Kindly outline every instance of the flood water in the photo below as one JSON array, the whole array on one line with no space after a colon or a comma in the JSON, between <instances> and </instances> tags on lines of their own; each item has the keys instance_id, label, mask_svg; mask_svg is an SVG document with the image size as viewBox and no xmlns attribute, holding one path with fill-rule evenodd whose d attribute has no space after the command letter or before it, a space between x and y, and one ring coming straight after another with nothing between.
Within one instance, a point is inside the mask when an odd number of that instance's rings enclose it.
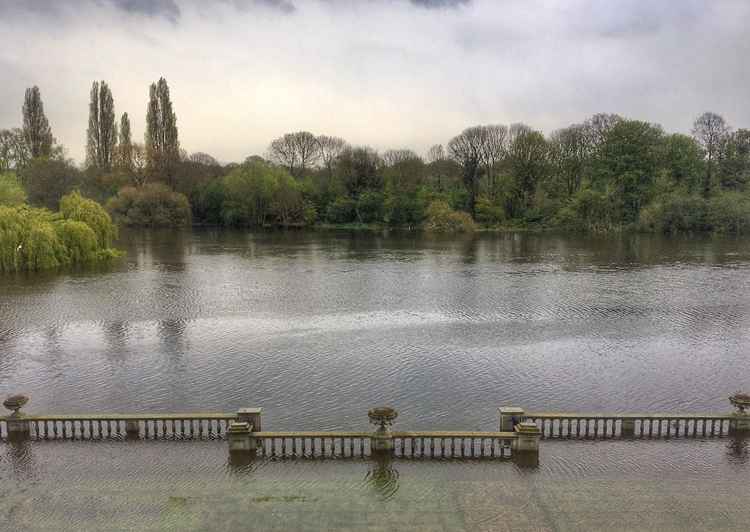
<instances>
[{"instance_id":1,"label":"flood water","mask_svg":"<svg viewBox=\"0 0 750 532\"><path fill-rule=\"evenodd\" d=\"M114 267L72 272L0 276L0 395L23 392L31 397L27 412L50 413L233 411L240 407L263 406L265 430L366 429L368 408L387 403L400 411L396 427L405 430L496 430L498 405L518 405L530 410L602 412L721 412L729 410L728 395L750 387L750 239L711 236L667 238L642 234L599 238L546 234L484 234L468 237L438 237L414 233L254 232L205 230L123 232L120 245L128 257ZM263 503L278 512L295 503L301 517L322 485L333 498L320 500L332 508L348 501L363 512L379 512L366 463L264 463L240 471L227 467L225 445L219 442L87 443L33 442L22 448L2 446L0 480L8 480L0 509L12 513L58 494L60 506L41 522L53 528L69 509L88 516L88 500L57 491L59 477L75 472L73 484L95 500L106 484L127 501L141 482L163 497L139 495L161 518L176 507L215 508L217 498L226 502L221 515ZM489 466L474 463L400 464L400 486L388 504L408 504L422 488L456 480L432 502L486 489L490 481L511 486L521 478L535 494L541 480L574 482L594 495L628 482L641 482L644 506L658 486L644 480L658 470L661 494L700 477L707 496L723 486L745 486L748 477L747 444L722 439L690 442L574 443L551 442L544 447L540 468L532 473L513 470L509 463ZM255 493L252 504L228 495L260 476L272 492ZM463 527L484 510L469 503ZM175 503L164 483L181 492ZM25 499L16 492L22 485L30 490ZM87 522L79 516L70 527Z\"/></svg>"}]
</instances>

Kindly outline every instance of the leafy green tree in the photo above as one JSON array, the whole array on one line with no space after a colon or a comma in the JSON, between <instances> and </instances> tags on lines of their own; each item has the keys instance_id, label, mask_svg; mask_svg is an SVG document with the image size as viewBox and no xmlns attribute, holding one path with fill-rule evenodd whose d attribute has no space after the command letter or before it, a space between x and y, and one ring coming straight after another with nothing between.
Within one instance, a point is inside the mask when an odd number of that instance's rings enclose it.
<instances>
[{"instance_id":1,"label":"leafy green tree","mask_svg":"<svg viewBox=\"0 0 750 532\"><path fill-rule=\"evenodd\" d=\"M356 198L363 192L369 190L382 190L383 180L380 170L381 161L376 151L368 147L346 148L340 155L336 168L336 177L343 185L350 196Z\"/></svg>"},{"instance_id":2,"label":"leafy green tree","mask_svg":"<svg viewBox=\"0 0 750 532\"><path fill-rule=\"evenodd\" d=\"M520 195L518 204L514 201L514 205L520 204L524 209L530 208L538 183L545 178L548 168L548 150L546 142L542 134L529 128L525 128L519 131L514 137L508 149L508 162L511 174L517 183L517 189ZM514 216L518 211L510 213Z\"/></svg>"},{"instance_id":3,"label":"leafy green tree","mask_svg":"<svg viewBox=\"0 0 750 532\"><path fill-rule=\"evenodd\" d=\"M728 135L723 144L718 157L718 172L719 184L723 190L732 190L737 191L744 190L750 178L750 130L744 129L740 129L732 134Z\"/></svg>"},{"instance_id":4,"label":"leafy green tree","mask_svg":"<svg viewBox=\"0 0 750 532\"><path fill-rule=\"evenodd\" d=\"M593 179L595 187L601 190L608 190L615 200L616 220L625 224L636 222L640 208L647 203L657 171L663 138L663 133L660 127L642 121L622 120L610 130L597 155Z\"/></svg>"},{"instance_id":5,"label":"leafy green tree","mask_svg":"<svg viewBox=\"0 0 750 532\"><path fill-rule=\"evenodd\" d=\"M229 225L248 225L263 226L270 222L273 211L272 206L276 198L275 194L281 179L290 176L285 169L257 161L242 165L231 172L224 178L225 196L223 215L225 223Z\"/></svg>"},{"instance_id":6,"label":"leafy green tree","mask_svg":"<svg viewBox=\"0 0 750 532\"><path fill-rule=\"evenodd\" d=\"M38 87L34 86L26 89L24 104L22 109L23 123L23 134L29 153L32 158L43 157L48 157L52 155L52 148L55 141L50 128L49 123L45 114L40 92Z\"/></svg>"},{"instance_id":7,"label":"leafy green tree","mask_svg":"<svg viewBox=\"0 0 750 532\"><path fill-rule=\"evenodd\" d=\"M111 170L115 158L117 138L117 127L115 121L114 105L111 91L105 81L99 82L94 81L92 85L89 108L89 126L87 131L86 160L88 166L107 172Z\"/></svg>"},{"instance_id":8,"label":"leafy green tree","mask_svg":"<svg viewBox=\"0 0 750 532\"><path fill-rule=\"evenodd\" d=\"M480 165L482 160L484 136L484 132L481 126L474 126L466 129L461 133L450 140L448 144L448 152L451 158L461 166L463 182L468 194L468 204L469 212L473 218L476 214L476 199L479 191L480 171Z\"/></svg>"},{"instance_id":9,"label":"leafy green tree","mask_svg":"<svg viewBox=\"0 0 750 532\"><path fill-rule=\"evenodd\" d=\"M116 162L119 169L126 172L134 172L134 146L132 141L131 126L128 114L127 112L121 116L119 132L119 145L117 148L117 153Z\"/></svg>"}]
</instances>

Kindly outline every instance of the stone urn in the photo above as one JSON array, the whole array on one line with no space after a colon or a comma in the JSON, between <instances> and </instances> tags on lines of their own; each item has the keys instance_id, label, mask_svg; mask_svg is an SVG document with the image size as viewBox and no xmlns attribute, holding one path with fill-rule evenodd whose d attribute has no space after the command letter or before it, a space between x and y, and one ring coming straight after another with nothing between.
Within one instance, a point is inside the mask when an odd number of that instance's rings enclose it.
<instances>
[{"instance_id":1,"label":"stone urn","mask_svg":"<svg viewBox=\"0 0 750 532\"><path fill-rule=\"evenodd\" d=\"M4 400L3 405L4 407L12 412L10 416L17 417L21 416L20 410L24 405L28 403L29 399L27 396L21 395L13 395Z\"/></svg>"},{"instance_id":2,"label":"stone urn","mask_svg":"<svg viewBox=\"0 0 750 532\"><path fill-rule=\"evenodd\" d=\"M391 451L393 448L393 441L389 429L398 415L397 411L390 407L377 407L368 411L368 416L370 423L378 427L372 437L371 442L373 452L386 451Z\"/></svg>"}]
</instances>

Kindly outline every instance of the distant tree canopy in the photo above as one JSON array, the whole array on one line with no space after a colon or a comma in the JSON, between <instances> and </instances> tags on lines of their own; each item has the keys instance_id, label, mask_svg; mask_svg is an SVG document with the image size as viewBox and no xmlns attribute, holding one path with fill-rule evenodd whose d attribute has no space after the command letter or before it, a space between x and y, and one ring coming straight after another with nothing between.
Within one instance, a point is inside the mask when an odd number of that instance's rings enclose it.
<instances>
[{"instance_id":1,"label":"distant tree canopy","mask_svg":"<svg viewBox=\"0 0 750 532\"><path fill-rule=\"evenodd\" d=\"M240 162L223 164L207 152L188 153L180 148L176 117L166 79L162 78L149 86L144 144L133 142L131 118L124 112L116 125L112 93L106 82L93 82L90 95L86 168L82 171L64 157L63 147L55 144L37 86L26 90L21 126L0 129L0 203L15 206L27 199L32 205L57 210L61 197L76 190L105 203L118 221L133 225L184 225L191 222L230 225L384 224L401 227L467 227L464 216L485 226L508 228L560 228L579 231L711 231L745 232L750 226L750 129L732 128L721 115L706 111L695 120L690 135L664 132L659 125L604 112L546 134L522 123L476 125L463 129L443 144L433 144L423 156L407 147L378 150L366 145L351 145L341 137L304 131L289 132L271 140L264 156L253 155Z\"/></svg>"}]
</instances>

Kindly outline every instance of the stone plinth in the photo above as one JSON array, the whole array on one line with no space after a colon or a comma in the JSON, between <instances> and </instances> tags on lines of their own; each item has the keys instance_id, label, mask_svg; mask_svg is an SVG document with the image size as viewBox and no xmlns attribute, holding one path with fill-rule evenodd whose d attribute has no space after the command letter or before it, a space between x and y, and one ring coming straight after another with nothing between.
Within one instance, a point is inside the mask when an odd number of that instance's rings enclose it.
<instances>
[{"instance_id":1,"label":"stone plinth","mask_svg":"<svg viewBox=\"0 0 750 532\"><path fill-rule=\"evenodd\" d=\"M239 452L254 452L256 449L255 442L251 435L251 425L246 422L231 422L227 431L228 440L230 453Z\"/></svg>"},{"instance_id":2,"label":"stone plinth","mask_svg":"<svg viewBox=\"0 0 750 532\"><path fill-rule=\"evenodd\" d=\"M523 408L507 406L498 408L499 416L500 420L499 425L499 431L504 432L513 432L516 425L525 419L525 412Z\"/></svg>"},{"instance_id":3,"label":"stone plinth","mask_svg":"<svg viewBox=\"0 0 750 532\"><path fill-rule=\"evenodd\" d=\"M539 450L539 442L541 438L541 431L534 422L529 421L525 421L516 425L514 429L517 435L513 451L519 454L534 453L538 454Z\"/></svg>"}]
</instances>

